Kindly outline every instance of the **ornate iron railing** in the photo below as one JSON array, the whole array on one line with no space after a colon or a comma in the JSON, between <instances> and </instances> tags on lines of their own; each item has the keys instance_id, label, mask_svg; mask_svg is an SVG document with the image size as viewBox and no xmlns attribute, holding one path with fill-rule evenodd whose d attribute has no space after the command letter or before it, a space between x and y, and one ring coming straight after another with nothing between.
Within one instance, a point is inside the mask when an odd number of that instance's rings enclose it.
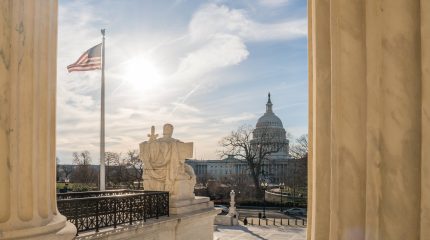
<instances>
[{"instance_id":1,"label":"ornate iron railing","mask_svg":"<svg viewBox=\"0 0 430 240\"><path fill-rule=\"evenodd\" d=\"M74 224L79 232L94 230L98 231L101 228L113 226L115 228L121 224L131 224L135 221L143 220L144 221L151 218L157 218L160 216L169 216L169 196L168 192L121 190L115 190L111 191L98 191L73 193L65 193L57 194L57 205L60 213L67 217L70 222Z\"/></svg>"}]
</instances>

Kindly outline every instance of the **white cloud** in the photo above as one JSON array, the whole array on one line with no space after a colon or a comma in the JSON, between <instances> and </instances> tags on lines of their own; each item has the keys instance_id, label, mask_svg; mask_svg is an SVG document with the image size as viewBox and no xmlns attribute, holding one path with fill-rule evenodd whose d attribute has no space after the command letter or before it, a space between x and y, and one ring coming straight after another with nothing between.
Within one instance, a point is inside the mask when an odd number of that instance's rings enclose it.
<instances>
[{"instance_id":1,"label":"white cloud","mask_svg":"<svg viewBox=\"0 0 430 240\"><path fill-rule=\"evenodd\" d=\"M259 0L259 3L264 6L269 7L278 7L286 5L290 0Z\"/></svg>"},{"instance_id":2,"label":"white cloud","mask_svg":"<svg viewBox=\"0 0 430 240\"><path fill-rule=\"evenodd\" d=\"M225 5L207 4L202 7L193 15L188 28L188 32L190 39L191 50L181 60L176 71L172 76L173 79L180 79L183 81L201 81L201 77L216 70L231 66L236 65L247 59L250 54L245 42L252 41L262 41L287 40L306 36L307 32L307 24L305 19L292 20L288 20L272 23L260 23L252 20L247 14L246 10L236 9L231 9Z\"/></svg>"},{"instance_id":3,"label":"white cloud","mask_svg":"<svg viewBox=\"0 0 430 240\"><path fill-rule=\"evenodd\" d=\"M232 116L233 117L228 117L221 119L221 122L224 123L234 123L248 120L255 119L257 116L255 114L251 113L241 113L240 115Z\"/></svg>"},{"instance_id":4,"label":"white cloud","mask_svg":"<svg viewBox=\"0 0 430 240\"><path fill-rule=\"evenodd\" d=\"M197 49L187 54L187 55L180 63L176 72L173 76L173 78L180 79L185 79L189 81L195 80L203 75L218 69L238 64L239 63L246 59L249 53L243 41L237 36L226 34L216 34L204 45Z\"/></svg>"},{"instance_id":5,"label":"white cloud","mask_svg":"<svg viewBox=\"0 0 430 240\"><path fill-rule=\"evenodd\" d=\"M196 13L194 15L189 26L191 37L194 41L203 41L211 38L215 35L222 34L230 34L239 37L244 41L256 41L279 40L287 40L300 37L305 37L307 34L307 23L306 19L285 20L283 21L272 23L262 23L254 21L248 16L246 11L238 9L231 9L224 5L209 4L204 6Z\"/></svg>"},{"instance_id":6,"label":"white cloud","mask_svg":"<svg viewBox=\"0 0 430 240\"><path fill-rule=\"evenodd\" d=\"M173 102L172 104L174 105L176 109L179 109L185 112L200 112L198 108L192 106L184 103L178 102Z\"/></svg>"}]
</instances>

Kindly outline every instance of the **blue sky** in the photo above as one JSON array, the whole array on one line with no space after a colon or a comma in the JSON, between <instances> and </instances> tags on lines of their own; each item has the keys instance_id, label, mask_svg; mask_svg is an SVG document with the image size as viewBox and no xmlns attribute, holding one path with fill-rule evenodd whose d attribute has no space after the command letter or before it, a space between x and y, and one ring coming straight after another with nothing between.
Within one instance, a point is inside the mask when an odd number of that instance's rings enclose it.
<instances>
[{"instance_id":1,"label":"blue sky","mask_svg":"<svg viewBox=\"0 0 430 240\"><path fill-rule=\"evenodd\" d=\"M100 88L100 71L67 73L66 66L74 62L83 52L101 41L100 28L106 28L106 151L125 152L130 149L137 149L140 142L145 141L152 125L156 125L156 131L160 133L164 123L170 122L175 126L174 137L187 142L194 142L196 159L218 159L219 140L244 123L254 125L258 118L264 113L267 93L271 92L275 112L281 119L287 131L297 137L307 132L307 37L306 0L187 1L95 0L60 0L59 9L57 108L57 155L62 163L71 163L72 152L89 150L95 164L99 159Z\"/></svg>"}]
</instances>

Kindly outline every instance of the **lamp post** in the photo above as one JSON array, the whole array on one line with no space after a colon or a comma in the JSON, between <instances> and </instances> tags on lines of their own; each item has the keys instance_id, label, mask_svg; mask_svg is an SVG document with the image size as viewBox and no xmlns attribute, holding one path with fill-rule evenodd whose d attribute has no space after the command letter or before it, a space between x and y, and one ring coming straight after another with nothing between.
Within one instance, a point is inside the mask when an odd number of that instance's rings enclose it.
<instances>
[{"instance_id":1,"label":"lamp post","mask_svg":"<svg viewBox=\"0 0 430 240\"><path fill-rule=\"evenodd\" d=\"M283 182L279 184L279 186L281 194L281 212L283 212L283 190L285 186L285 185Z\"/></svg>"},{"instance_id":2,"label":"lamp post","mask_svg":"<svg viewBox=\"0 0 430 240\"><path fill-rule=\"evenodd\" d=\"M265 197L265 192L268 186L267 182L263 181L262 183L261 181L261 187L263 191L263 218L266 218L265 211L266 206Z\"/></svg>"}]
</instances>

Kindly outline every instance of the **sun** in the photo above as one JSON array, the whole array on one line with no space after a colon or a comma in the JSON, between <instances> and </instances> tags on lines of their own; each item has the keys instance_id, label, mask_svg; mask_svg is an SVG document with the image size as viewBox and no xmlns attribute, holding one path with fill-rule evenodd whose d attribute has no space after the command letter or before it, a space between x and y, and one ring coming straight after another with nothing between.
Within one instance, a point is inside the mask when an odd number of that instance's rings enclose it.
<instances>
[{"instance_id":1,"label":"sun","mask_svg":"<svg viewBox=\"0 0 430 240\"><path fill-rule=\"evenodd\" d=\"M143 90L145 91L149 90L153 90L157 88L161 85L163 81L163 77L156 65L147 58L142 56L139 56L132 59L126 63L124 71L124 80L130 83L131 85L139 90Z\"/></svg>"}]
</instances>

